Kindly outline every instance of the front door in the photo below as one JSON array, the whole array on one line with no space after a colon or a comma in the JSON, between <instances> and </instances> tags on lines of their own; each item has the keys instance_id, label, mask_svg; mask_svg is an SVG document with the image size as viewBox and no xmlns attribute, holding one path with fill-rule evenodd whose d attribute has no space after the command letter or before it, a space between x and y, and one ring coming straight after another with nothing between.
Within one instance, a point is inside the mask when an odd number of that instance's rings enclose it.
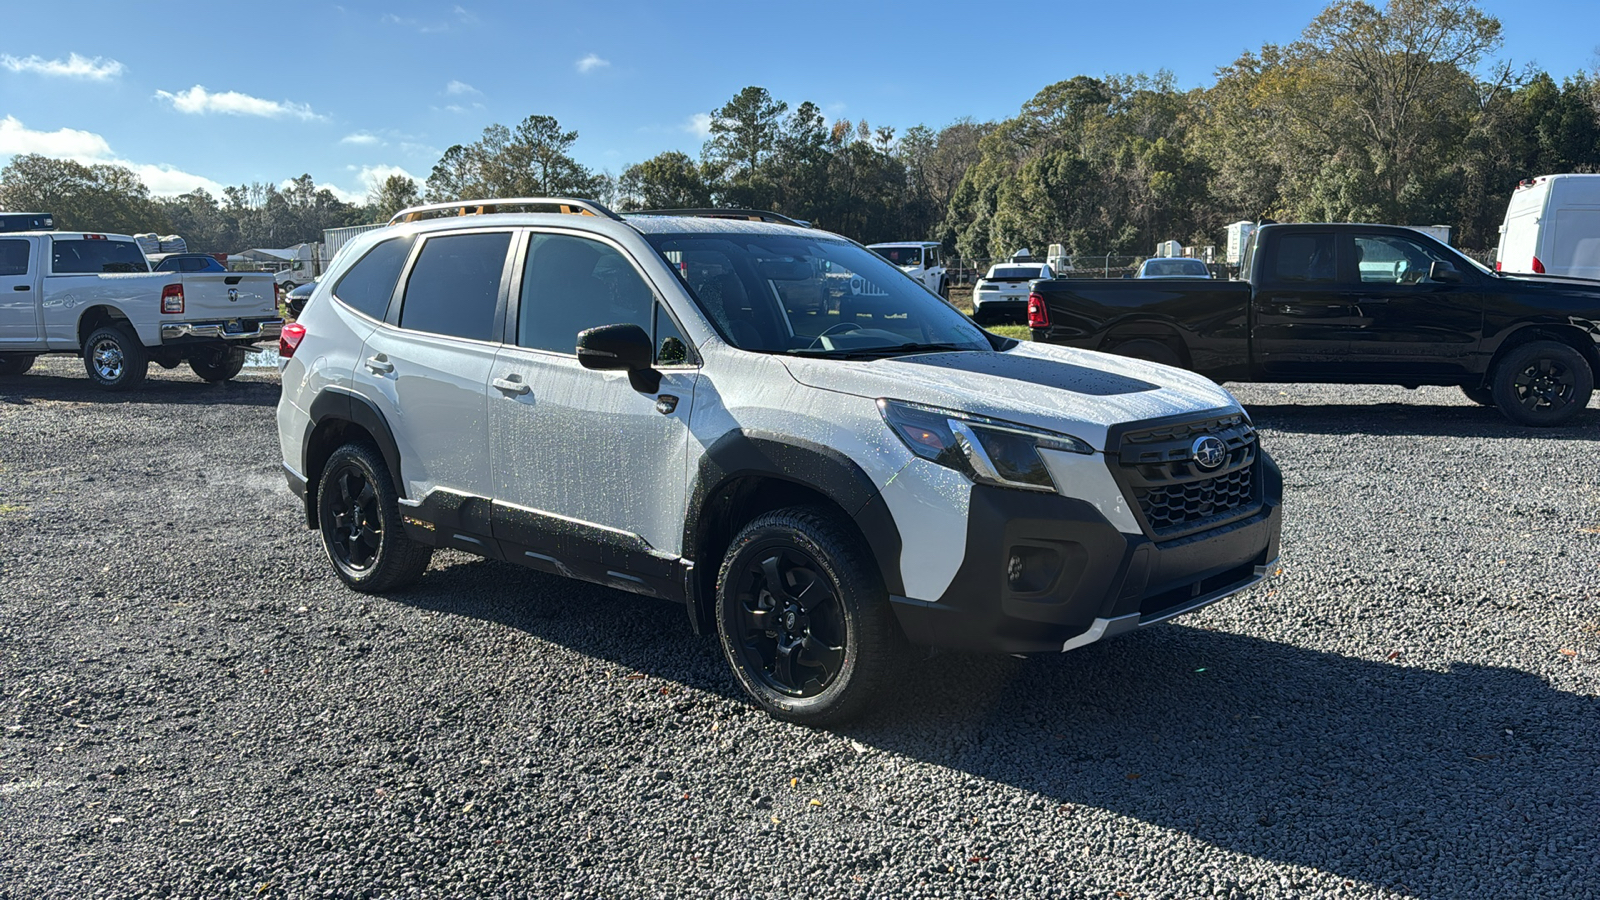
<instances>
[{"instance_id":1,"label":"front door","mask_svg":"<svg viewBox=\"0 0 1600 900\"><path fill-rule=\"evenodd\" d=\"M1354 371L1375 376L1433 378L1465 375L1482 333L1483 303L1478 273L1424 241L1395 233L1373 231L1343 234L1345 260L1350 260L1341 279L1348 283L1353 322L1350 331L1350 365ZM1433 262L1446 262L1460 273L1461 282L1438 282L1429 277Z\"/></svg>"},{"instance_id":2,"label":"front door","mask_svg":"<svg viewBox=\"0 0 1600 900\"><path fill-rule=\"evenodd\" d=\"M490 445L496 479L495 536L510 558L546 570L577 575L643 594L671 594L686 504L688 425L698 373L685 340L637 265L620 248L590 236L553 232L530 235L513 319L508 319L508 340L495 362L489 390ZM583 369L574 353L579 332L599 325L635 323L654 336L660 385L654 392L637 389L626 373Z\"/></svg>"},{"instance_id":3,"label":"front door","mask_svg":"<svg viewBox=\"0 0 1600 900\"><path fill-rule=\"evenodd\" d=\"M0 351L9 348L26 349L39 347L42 343L41 313L33 274L36 238L0 238Z\"/></svg>"},{"instance_id":4,"label":"front door","mask_svg":"<svg viewBox=\"0 0 1600 900\"><path fill-rule=\"evenodd\" d=\"M1265 247L1257 248L1267 262L1254 289L1252 316L1252 357L1259 373L1267 378L1328 375L1338 372L1345 363L1349 343L1348 334L1352 312L1348 299L1337 277L1337 242L1334 232L1294 232L1271 236Z\"/></svg>"}]
</instances>

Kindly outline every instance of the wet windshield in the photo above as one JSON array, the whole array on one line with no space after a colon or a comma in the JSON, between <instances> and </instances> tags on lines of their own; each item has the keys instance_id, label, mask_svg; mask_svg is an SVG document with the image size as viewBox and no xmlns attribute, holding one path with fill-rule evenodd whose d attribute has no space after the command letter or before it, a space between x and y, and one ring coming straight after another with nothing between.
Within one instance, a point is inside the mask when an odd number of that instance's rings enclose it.
<instances>
[{"instance_id":1,"label":"wet windshield","mask_svg":"<svg viewBox=\"0 0 1600 900\"><path fill-rule=\"evenodd\" d=\"M721 335L737 348L760 352L847 357L885 356L927 350L992 350L985 333L964 316L870 251L841 240L772 234L681 235L661 234L647 238L683 279Z\"/></svg>"}]
</instances>

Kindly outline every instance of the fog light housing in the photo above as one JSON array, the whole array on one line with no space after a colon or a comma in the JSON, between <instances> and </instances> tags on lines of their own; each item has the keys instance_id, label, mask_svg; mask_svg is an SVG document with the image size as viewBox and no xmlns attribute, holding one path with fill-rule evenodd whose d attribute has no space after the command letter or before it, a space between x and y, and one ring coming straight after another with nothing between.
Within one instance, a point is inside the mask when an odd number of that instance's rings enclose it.
<instances>
[{"instance_id":1,"label":"fog light housing","mask_svg":"<svg viewBox=\"0 0 1600 900\"><path fill-rule=\"evenodd\" d=\"M1017 545L1010 548L1006 572L1008 585L1011 591L1017 594L1038 594L1050 590L1055 584L1063 568L1062 554L1055 548L1042 546Z\"/></svg>"}]
</instances>

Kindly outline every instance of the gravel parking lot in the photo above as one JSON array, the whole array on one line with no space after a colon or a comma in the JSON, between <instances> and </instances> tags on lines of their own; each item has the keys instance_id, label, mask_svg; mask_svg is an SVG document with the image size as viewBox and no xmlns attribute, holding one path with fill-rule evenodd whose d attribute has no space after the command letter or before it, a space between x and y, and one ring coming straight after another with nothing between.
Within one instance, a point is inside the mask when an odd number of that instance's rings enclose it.
<instances>
[{"instance_id":1,"label":"gravel parking lot","mask_svg":"<svg viewBox=\"0 0 1600 900\"><path fill-rule=\"evenodd\" d=\"M693 636L681 608L452 553L440 553L421 588L382 600L342 590L278 474L272 371L216 386L157 369L143 393L115 397L92 390L75 359L51 358L0 389L0 897L1507 897L1600 897L1600 408L1560 431L1527 431L1443 388L1235 386L1286 473L1287 511L1282 574L1266 586L1175 623L1060 656L1019 659L938 655L913 664L878 715L839 731L811 731L759 715L739 695L714 639Z\"/></svg>"}]
</instances>

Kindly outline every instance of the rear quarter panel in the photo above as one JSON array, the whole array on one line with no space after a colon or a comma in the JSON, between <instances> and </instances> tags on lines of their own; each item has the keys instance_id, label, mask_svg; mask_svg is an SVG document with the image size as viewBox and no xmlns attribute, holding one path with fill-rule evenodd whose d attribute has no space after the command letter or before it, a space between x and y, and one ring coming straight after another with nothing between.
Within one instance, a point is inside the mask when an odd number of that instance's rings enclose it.
<instances>
[{"instance_id":1,"label":"rear quarter panel","mask_svg":"<svg viewBox=\"0 0 1600 900\"><path fill-rule=\"evenodd\" d=\"M1107 350L1120 339L1118 335L1146 326L1164 326L1177 334L1187 348L1192 369L1203 372L1222 372L1249 367L1249 332L1248 309L1253 290L1249 282L1059 279L1035 283L1034 288L1044 299L1050 315L1051 328L1034 330L1035 340L1095 350Z\"/></svg>"}]
</instances>

